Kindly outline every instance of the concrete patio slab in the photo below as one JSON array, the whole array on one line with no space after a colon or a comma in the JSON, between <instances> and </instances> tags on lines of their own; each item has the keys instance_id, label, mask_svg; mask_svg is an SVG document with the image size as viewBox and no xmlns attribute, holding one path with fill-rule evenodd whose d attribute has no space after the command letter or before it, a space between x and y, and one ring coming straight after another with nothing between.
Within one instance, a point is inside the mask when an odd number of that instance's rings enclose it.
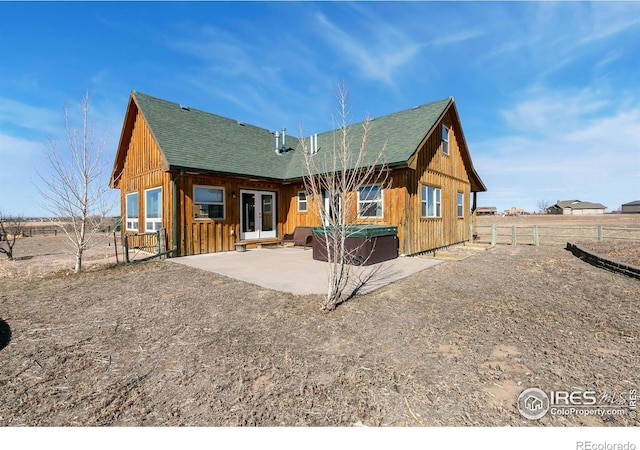
<instances>
[{"instance_id":1,"label":"concrete patio slab","mask_svg":"<svg viewBox=\"0 0 640 450\"><path fill-rule=\"evenodd\" d=\"M243 252L226 252L171 258L168 261L213 272L268 288L297 295L322 294L327 293L327 263L314 260L310 249L305 250L297 247L277 247L279 248L253 249ZM369 266L354 267L354 282L350 288L352 290L362 283L359 293L367 293L410 275L441 263L439 260L419 257L400 257L396 259Z\"/></svg>"}]
</instances>

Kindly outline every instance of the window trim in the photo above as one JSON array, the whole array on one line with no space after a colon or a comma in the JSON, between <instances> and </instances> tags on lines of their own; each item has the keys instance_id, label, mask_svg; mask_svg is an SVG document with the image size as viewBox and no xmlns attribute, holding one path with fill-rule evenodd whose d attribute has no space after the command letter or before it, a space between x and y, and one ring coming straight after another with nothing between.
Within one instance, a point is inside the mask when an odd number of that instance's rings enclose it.
<instances>
[{"instance_id":1,"label":"window trim","mask_svg":"<svg viewBox=\"0 0 640 450\"><path fill-rule=\"evenodd\" d=\"M449 142L450 129L446 125L442 124L442 151L444 155L448 156L450 155Z\"/></svg>"},{"instance_id":2,"label":"window trim","mask_svg":"<svg viewBox=\"0 0 640 450\"><path fill-rule=\"evenodd\" d=\"M297 200L297 208L298 212L303 213L309 212L308 211L308 197L306 191L298 191L296 196ZM304 200L302 201L300 197L301 194L305 195L304 196ZM301 206L304 205L304 207Z\"/></svg>"},{"instance_id":3,"label":"window trim","mask_svg":"<svg viewBox=\"0 0 640 450\"><path fill-rule=\"evenodd\" d=\"M132 192L125 195L125 231L132 231L139 232L139 192ZM135 217L129 217L129 201L128 203L129 196L133 196L136 195L136 205L137 207L135 213ZM130 228L129 225L130 218L132 223L135 221L136 228Z\"/></svg>"},{"instance_id":4,"label":"window trim","mask_svg":"<svg viewBox=\"0 0 640 450\"><path fill-rule=\"evenodd\" d=\"M372 184L360 186L357 191L357 215L358 219L384 219L384 190L381 183ZM364 188L370 188L373 187L377 187L380 195L380 200L360 200L360 190ZM380 215L372 216L365 216L361 215L361 204L369 204L372 203L379 203L380 207ZM377 213L377 207L376 210Z\"/></svg>"},{"instance_id":5,"label":"window trim","mask_svg":"<svg viewBox=\"0 0 640 450\"><path fill-rule=\"evenodd\" d=\"M456 206L457 212L457 217L461 219L465 218L464 201L464 197L465 199L464 193L460 191L457 191L457 202Z\"/></svg>"},{"instance_id":6,"label":"window trim","mask_svg":"<svg viewBox=\"0 0 640 450\"><path fill-rule=\"evenodd\" d=\"M163 211L163 191L162 186L156 186L151 188L145 189L144 204L144 232L155 232L162 228L163 225L162 221ZM158 208L160 217L158 218L148 218L148 193L157 189L160 192ZM157 228L148 229L148 223L159 223L161 227Z\"/></svg>"},{"instance_id":7,"label":"window trim","mask_svg":"<svg viewBox=\"0 0 640 450\"><path fill-rule=\"evenodd\" d=\"M222 217L218 218L206 217L196 217L192 212L194 220L205 221L217 221L222 220L223 222L226 218L226 194L225 187L221 186L205 185L193 185L192 210L196 207L194 206L199 204L214 205L222 205ZM196 202L196 188L217 189L222 191L222 202Z\"/></svg>"},{"instance_id":8,"label":"window trim","mask_svg":"<svg viewBox=\"0 0 640 450\"><path fill-rule=\"evenodd\" d=\"M421 184L421 218L426 219L442 219L442 187L425 184ZM432 201L434 206L434 215L429 215L429 200ZM432 197L433 198L429 199L429 189L433 189L432 193ZM423 215L423 211L426 211L427 215ZM436 194L438 194L439 200L438 202ZM426 204L426 208L422 207ZM426 199L425 196L425 191L426 193Z\"/></svg>"}]
</instances>

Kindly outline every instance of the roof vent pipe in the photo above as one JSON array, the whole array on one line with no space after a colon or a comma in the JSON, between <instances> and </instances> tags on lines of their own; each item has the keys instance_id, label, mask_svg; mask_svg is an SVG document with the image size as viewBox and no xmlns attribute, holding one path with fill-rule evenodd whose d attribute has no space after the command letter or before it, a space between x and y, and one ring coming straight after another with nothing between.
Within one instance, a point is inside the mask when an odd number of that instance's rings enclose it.
<instances>
[{"instance_id":1,"label":"roof vent pipe","mask_svg":"<svg viewBox=\"0 0 640 450\"><path fill-rule=\"evenodd\" d=\"M279 140L280 134L278 131L275 131L274 134L276 140L275 143L275 152L278 154L280 154Z\"/></svg>"},{"instance_id":2,"label":"roof vent pipe","mask_svg":"<svg viewBox=\"0 0 640 450\"><path fill-rule=\"evenodd\" d=\"M284 152L286 149L285 139L286 135L286 129L284 126L282 129L282 151Z\"/></svg>"}]
</instances>

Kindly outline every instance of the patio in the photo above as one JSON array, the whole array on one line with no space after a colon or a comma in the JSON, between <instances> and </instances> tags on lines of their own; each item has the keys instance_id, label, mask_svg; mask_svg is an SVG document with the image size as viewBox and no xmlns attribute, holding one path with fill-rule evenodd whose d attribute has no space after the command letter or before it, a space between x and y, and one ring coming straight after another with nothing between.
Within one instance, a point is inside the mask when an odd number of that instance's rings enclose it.
<instances>
[{"instance_id":1,"label":"patio","mask_svg":"<svg viewBox=\"0 0 640 450\"><path fill-rule=\"evenodd\" d=\"M297 295L325 294L327 290L327 263L314 260L310 249L305 250L298 247L278 247L274 248L252 249L245 252L226 252L171 258L169 261L209 271L272 289ZM368 266L354 267L354 275L351 289L362 283L359 293L366 293L443 262L435 259L420 257L397 257L399 258Z\"/></svg>"}]
</instances>

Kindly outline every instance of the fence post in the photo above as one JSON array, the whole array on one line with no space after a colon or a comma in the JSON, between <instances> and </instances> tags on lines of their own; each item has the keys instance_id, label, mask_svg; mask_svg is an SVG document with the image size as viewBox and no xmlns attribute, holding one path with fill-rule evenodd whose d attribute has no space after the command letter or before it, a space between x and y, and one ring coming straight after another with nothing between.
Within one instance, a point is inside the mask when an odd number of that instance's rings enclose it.
<instances>
[{"instance_id":1,"label":"fence post","mask_svg":"<svg viewBox=\"0 0 640 450\"><path fill-rule=\"evenodd\" d=\"M537 225L533 225L533 242L534 246L538 246L539 244L538 226Z\"/></svg>"},{"instance_id":2,"label":"fence post","mask_svg":"<svg viewBox=\"0 0 640 450\"><path fill-rule=\"evenodd\" d=\"M114 230L113 234L114 242L115 255L116 259L116 264L119 264L118 249L116 233Z\"/></svg>"},{"instance_id":3,"label":"fence post","mask_svg":"<svg viewBox=\"0 0 640 450\"><path fill-rule=\"evenodd\" d=\"M604 240L603 231L603 225L598 225L598 241L600 241L600 242Z\"/></svg>"},{"instance_id":4,"label":"fence post","mask_svg":"<svg viewBox=\"0 0 640 450\"><path fill-rule=\"evenodd\" d=\"M123 243L124 247L125 259L126 263L128 263L130 262L129 257L128 238L127 234L124 234L123 238L124 242Z\"/></svg>"},{"instance_id":5,"label":"fence post","mask_svg":"<svg viewBox=\"0 0 640 450\"><path fill-rule=\"evenodd\" d=\"M496 245L497 241L497 231L496 224L492 224L491 227L491 244L492 246Z\"/></svg>"},{"instance_id":6,"label":"fence post","mask_svg":"<svg viewBox=\"0 0 640 450\"><path fill-rule=\"evenodd\" d=\"M512 226L512 245L516 245L516 227L514 226Z\"/></svg>"}]
</instances>

